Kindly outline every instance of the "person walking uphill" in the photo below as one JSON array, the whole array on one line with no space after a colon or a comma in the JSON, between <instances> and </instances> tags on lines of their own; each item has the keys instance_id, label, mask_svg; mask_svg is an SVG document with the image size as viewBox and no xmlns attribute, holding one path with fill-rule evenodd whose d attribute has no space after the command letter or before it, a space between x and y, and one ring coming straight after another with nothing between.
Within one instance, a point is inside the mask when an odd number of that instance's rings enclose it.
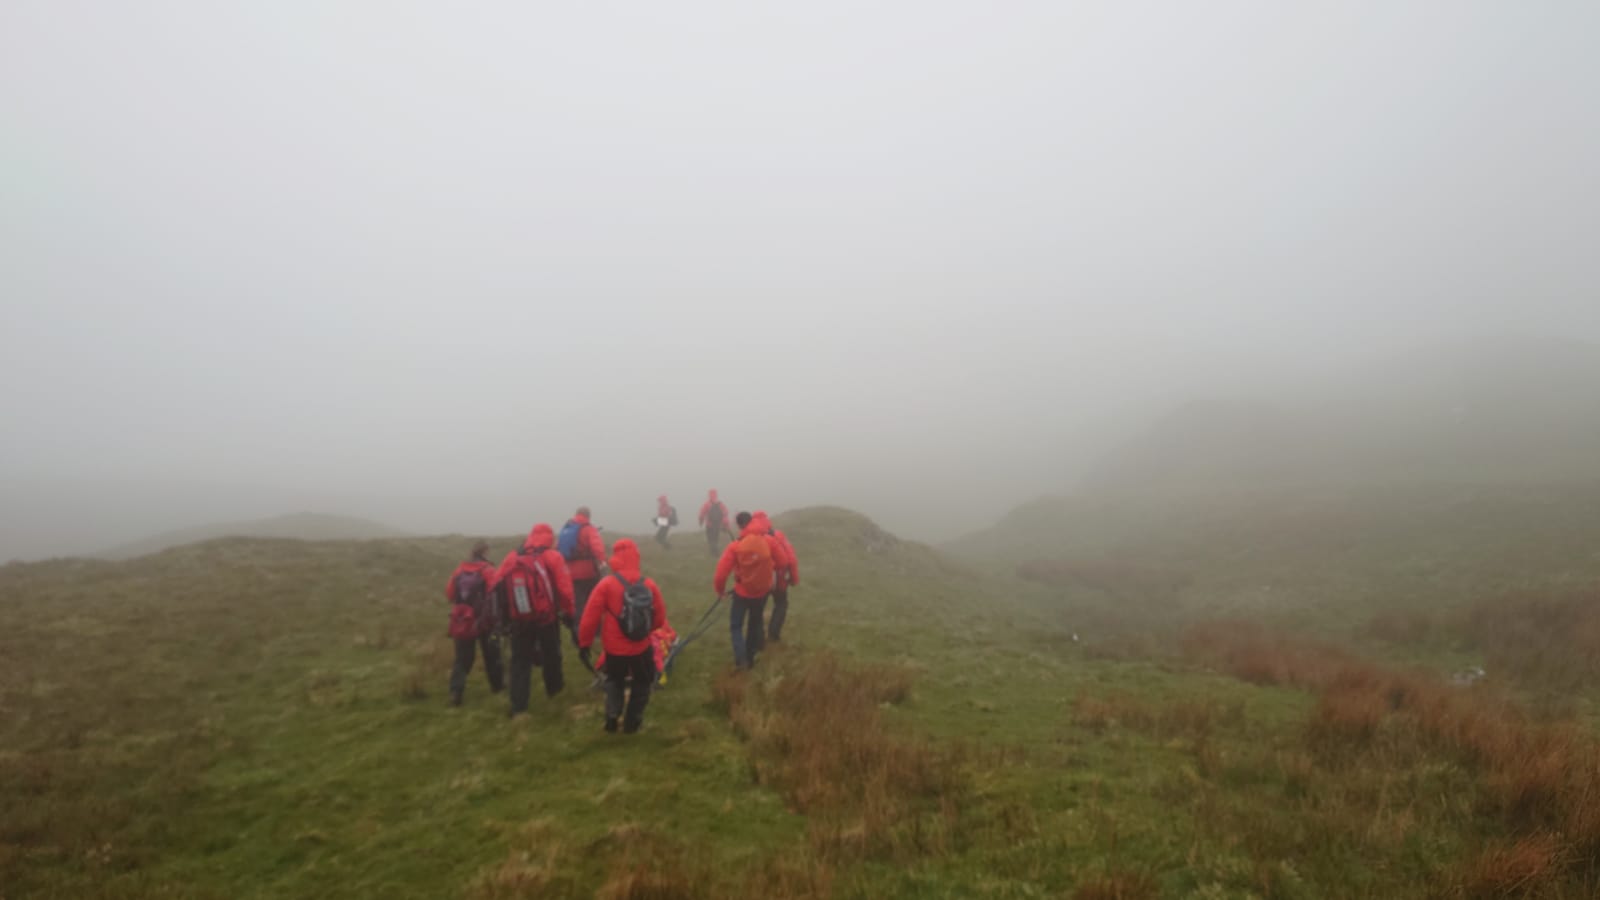
<instances>
[{"instance_id":1,"label":"person walking uphill","mask_svg":"<svg viewBox=\"0 0 1600 900\"><path fill-rule=\"evenodd\" d=\"M773 590L777 571L788 567L789 561L781 543L767 532L770 523L756 522L748 512L740 512L737 519L742 530L738 539L730 543L720 559L715 573L714 588L719 596L725 591L730 575L735 576L730 609L730 629L736 667L749 670L763 645L765 634L763 618L766 600Z\"/></svg>"},{"instance_id":2,"label":"person walking uphill","mask_svg":"<svg viewBox=\"0 0 1600 900\"><path fill-rule=\"evenodd\" d=\"M655 539L662 548L670 551L671 547L668 537L671 528L678 524L678 518L675 508L669 503L667 495L659 495L658 500L658 509L655 521L657 528Z\"/></svg>"},{"instance_id":3,"label":"person walking uphill","mask_svg":"<svg viewBox=\"0 0 1600 900\"><path fill-rule=\"evenodd\" d=\"M497 623L489 588L495 569L486 557L489 547L485 541L478 541L472 548L471 556L454 570L445 587L446 598L452 605L449 634L455 645L455 657L449 681L450 702L452 706L461 706L467 678L473 666L477 646L482 648L485 671L492 694L503 690L503 674L500 647L492 632Z\"/></svg>"},{"instance_id":4,"label":"person walking uphill","mask_svg":"<svg viewBox=\"0 0 1600 900\"><path fill-rule=\"evenodd\" d=\"M529 705L532 669L536 665L541 666L547 696L554 696L564 688L561 654L561 627L564 622L570 627L574 619L574 586L565 561L555 549L555 533L549 524L539 523L532 528L526 542L519 550L508 554L494 574L494 588L510 628L511 646L509 700L511 717L525 713Z\"/></svg>"},{"instance_id":5,"label":"person walking uphill","mask_svg":"<svg viewBox=\"0 0 1600 900\"><path fill-rule=\"evenodd\" d=\"M771 619L767 627L767 640L772 643L780 642L782 629L786 620L789 588L799 586L798 556L785 534L772 526L765 512L758 511L753 514L753 521L764 523L768 533L780 543L788 559L788 566L776 570L773 596L773 607Z\"/></svg>"},{"instance_id":6,"label":"person walking uphill","mask_svg":"<svg viewBox=\"0 0 1600 900\"><path fill-rule=\"evenodd\" d=\"M588 598L599 579L599 564L606 556L605 545L598 528L591 523L590 507L582 506L577 509L572 519L568 520L561 531L558 547L561 555L566 561L573 584L577 618L582 618Z\"/></svg>"},{"instance_id":7,"label":"person walking uphill","mask_svg":"<svg viewBox=\"0 0 1600 900\"><path fill-rule=\"evenodd\" d=\"M734 534L733 528L728 519L727 508L719 499L717 490L713 489L708 492L708 500L702 505L699 515L699 522L705 530L711 555L715 558L720 550L720 537L723 532Z\"/></svg>"},{"instance_id":8,"label":"person walking uphill","mask_svg":"<svg viewBox=\"0 0 1600 900\"><path fill-rule=\"evenodd\" d=\"M651 637L652 631L667 626L667 615L661 591L654 581L641 575L639 549L631 539L616 541L610 561L611 574L596 586L579 625L578 640L581 656L586 659L598 631L605 655L603 670L605 681L605 731L612 733L617 731L620 718L623 733L632 734L638 732L657 672Z\"/></svg>"}]
</instances>

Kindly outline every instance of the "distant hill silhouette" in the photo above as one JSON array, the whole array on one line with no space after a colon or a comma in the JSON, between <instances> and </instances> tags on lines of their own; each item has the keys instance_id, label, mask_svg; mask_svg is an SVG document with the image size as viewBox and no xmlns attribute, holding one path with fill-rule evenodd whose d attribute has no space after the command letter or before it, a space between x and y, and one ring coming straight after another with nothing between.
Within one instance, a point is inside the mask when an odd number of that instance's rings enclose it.
<instances>
[{"instance_id":1,"label":"distant hill silhouette","mask_svg":"<svg viewBox=\"0 0 1600 900\"><path fill-rule=\"evenodd\" d=\"M151 554L173 547L224 537L286 538L306 540L370 539L407 536L406 532L372 521L354 517L309 513L299 513L244 522L210 524L172 531L113 547L95 554L99 558L124 559Z\"/></svg>"},{"instance_id":2,"label":"distant hill silhouette","mask_svg":"<svg viewBox=\"0 0 1600 900\"><path fill-rule=\"evenodd\" d=\"M1197 399L1172 411L1090 469L1086 489L1148 489L1277 485L1303 483L1382 483L1423 480L1466 482L1554 482L1600 478L1600 347L1575 340L1501 338L1412 353L1292 394L1263 389L1264 398Z\"/></svg>"}]
</instances>

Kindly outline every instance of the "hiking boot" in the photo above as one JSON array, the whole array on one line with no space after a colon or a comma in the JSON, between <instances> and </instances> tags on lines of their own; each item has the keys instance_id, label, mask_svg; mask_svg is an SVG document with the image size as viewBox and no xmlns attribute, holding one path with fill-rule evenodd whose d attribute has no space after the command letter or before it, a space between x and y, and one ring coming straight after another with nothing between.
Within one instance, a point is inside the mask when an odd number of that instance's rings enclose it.
<instances>
[{"instance_id":1,"label":"hiking boot","mask_svg":"<svg viewBox=\"0 0 1600 900\"><path fill-rule=\"evenodd\" d=\"M460 707L463 703L463 691L451 691L450 694L449 705L452 707Z\"/></svg>"},{"instance_id":2,"label":"hiking boot","mask_svg":"<svg viewBox=\"0 0 1600 900\"><path fill-rule=\"evenodd\" d=\"M609 717L605 720L604 729L605 733L615 734L618 730L618 719Z\"/></svg>"},{"instance_id":3,"label":"hiking boot","mask_svg":"<svg viewBox=\"0 0 1600 900\"><path fill-rule=\"evenodd\" d=\"M624 724L623 733L631 735L637 733L640 729L642 725L642 721L630 720Z\"/></svg>"}]
</instances>

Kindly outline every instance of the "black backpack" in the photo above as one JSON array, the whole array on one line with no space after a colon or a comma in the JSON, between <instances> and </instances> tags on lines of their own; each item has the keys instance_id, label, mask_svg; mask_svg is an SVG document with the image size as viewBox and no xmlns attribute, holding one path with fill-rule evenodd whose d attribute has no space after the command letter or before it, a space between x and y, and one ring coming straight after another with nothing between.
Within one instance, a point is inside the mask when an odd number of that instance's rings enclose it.
<instances>
[{"instance_id":1,"label":"black backpack","mask_svg":"<svg viewBox=\"0 0 1600 900\"><path fill-rule=\"evenodd\" d=\"M631 641L642 641L647 639L654 630L653 615L654 598L653 593L642 577L638 582L630 582L613 571L613 575L623 587L623 603L621 613L617 615L618 623L624 637Z\"/></svg>"},{"instance_id":2,"label":"black backpack","mask_svg":"<svg viewBox=\"0 0 1600 900\"><path fill-rule=\"evenodd\" d=\"M676 527L679 523L678 514L675 506L669 506L668 511L668 523L669 527Z\"/></svg>"}]
</instances>

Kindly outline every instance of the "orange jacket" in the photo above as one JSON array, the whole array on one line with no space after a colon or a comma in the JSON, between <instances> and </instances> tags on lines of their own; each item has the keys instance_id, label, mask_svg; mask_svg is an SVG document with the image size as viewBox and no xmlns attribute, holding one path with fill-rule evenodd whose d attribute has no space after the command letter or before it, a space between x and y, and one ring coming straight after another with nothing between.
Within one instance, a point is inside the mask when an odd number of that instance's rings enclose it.
<instances>
[{"instance_id":1,"label":"orange jacket","mask_svg":"<svg viewBox=\"0 0 1600 900\"><path fill-rule=\"evenodd\" d=\"M753 518L739 538L726 547L717 565L714 581L714 589L720 596L726 589L727 581L736 568L736 548L743 538L752 534L764 537L770 549L775 574L788 569L793 563L780 541L770 534L770 524ZM775 584L751 585L736 581L733 591L737 596L747 599L761 598L771 593Z\"/></svg>"},{"instance_id":2,"label":"orange jacket","mask_svg":"<svg viewBox=\"0 0 1600 900\"><path fill-rule=\"evenodd\" d=\"M578 548L575 558L567 563L572 579L576 581L592 581L598 577L598 562L606 558L606 548L598 529L591 524L588 517L577 515L570 521L577 521L581 526L578 536Z\"/></svg>"},{"instance_id":3,"label":"orange jacket","mask_svg":"<svg viewBox=\"0 0 1600 900\"><path fill-rule=\"evenodd\" d=\"M569 619L575 615L573 580L566 562L555 548L555 533L549 524L539 523L532 528L526 541L520 550L508 553L498 568L489 579L491 589L497 586L509 572L518 554L535 557L543 565L550 577L558 614Z\"/></svg>"},{"instance_id":4,"label":"orange jacket","mask_svg":"<svg viewBox=\"0 0 1600 900\"><path fill-rule=\"evenodd\" d=\"M619 618L623 612L624 586L617 577L609 576L599 582L591 594L578 629L578 643L581 648L589 648L599 632L604 653L615 656L631 656L653 652L650 636L641 641L631 641L623 634ZM637 583L641 578L639 550L632 540L623 538L616 542L609 564L613 572ZM642 578L653 595L653 630L658 630L669 625L661 591L652 579Z\"/></svg>"}]
</instances>

